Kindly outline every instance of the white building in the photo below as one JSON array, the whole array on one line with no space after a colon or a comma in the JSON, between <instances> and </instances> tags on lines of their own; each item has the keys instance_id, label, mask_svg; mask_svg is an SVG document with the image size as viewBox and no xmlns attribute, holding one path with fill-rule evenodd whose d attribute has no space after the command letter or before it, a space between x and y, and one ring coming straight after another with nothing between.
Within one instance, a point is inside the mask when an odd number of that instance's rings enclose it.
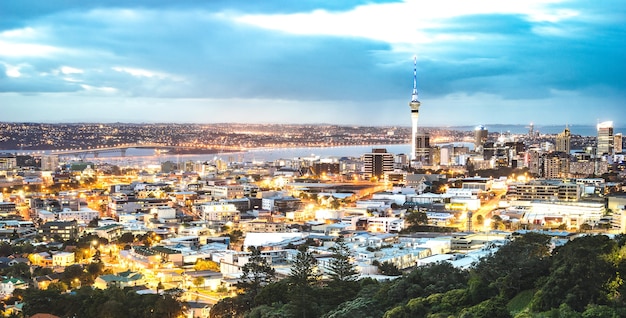
<instances>
[{"instance_id":1,"label":"white building","mask_svg":"<svg viewBox=\"0 0 626 318\"><path fill-rule=\"evenodd\" d=\"M581 225L586 223L593 226L599 222L603 215L605 208L603 203L591 202L532 202L527 203L529 208L524 214L521 220L521 224L532 224L544 226L557 226L560 224L566 224L568 228L578 229ZM516 204L523 204L521 201Z\"/></svg>"},{"instance_id":2,"label":"white building","mask_svg":"<svg viewBox=\"0 0 626 318\"><path fill-rule=\"evenodd\" d=\"M398 232L405 228L404 220L399 218L389 217L371 217L367 219L367 230L370 232L379 233L383 233Z\"/></svg>"},{"instance_id":3,"label":"white building","mask_svg":"<svg viewBox=\"0 0 626 318\"><path fill-rule=\"evenodd\" d=\"M155 215L156 215L157 219L165 219L163 220L171 219L175 219L176 217L176 211L174 208L163 206L159 206L161 207L155 207L150 210L150 214Z\"/></svg>"},{"instance_id":4,"label":"white building","mask_svg":"<svg viewBox=\"0 0 626 318\"><path fill-rule=\"evenodd\" d=\"M52 265L55 266L64 267L72 265L75 263L75 257L74 253L70 252L61 252L52 255Z\"/></svg>"},{"instance_id":5,"label":"white building","mask_svg":"<svg viewBox=\"0 0 626 318\"><path fill-rule=\"evenodd\" d=\"M232 222L239 222L240 212L236 208L235 204L227 204L220 202L209 202L196 206L197 211L205 221Z\"/></svg>"},{"instance_id":6,"label":"white building","mask_svg":"<svg viewBox=\"0 0 626 318\"><path fill-rule=\"evenodd\" d=\"M39 210L38 215L44 222L57 220L60 221L71 221L75 220L79 223L86 224L92 220L99 217L99 212L86 207L81 207L80 210L75 211L68 208L64 208L61 212L52 212L45 210Z\"/></svg>"}]
</instances>

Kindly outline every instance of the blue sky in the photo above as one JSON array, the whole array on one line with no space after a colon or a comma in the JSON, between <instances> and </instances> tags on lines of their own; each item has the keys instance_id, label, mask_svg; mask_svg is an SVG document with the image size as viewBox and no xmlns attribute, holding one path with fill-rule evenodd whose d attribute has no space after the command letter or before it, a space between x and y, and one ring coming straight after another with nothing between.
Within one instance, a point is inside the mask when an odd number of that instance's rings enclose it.
<instances>
[{"instance_id":1,"label":"blue sky","mask_svg":"<svg viewBox=\"0 0 626 318\"><path fill-rule=\"evenodd\" d=\"M536 0L341 1L329 0L305 1L186 0L84 1L54 1L22 0L0 2L0 121L29 122L167 122L202 123L229 122L284 123L323 123L410 126L409 103L413 84L413 56L417 56L418 90L421 103L419 126L444 126L490 124L595 124L599 121L613 120L618 128L626 123L626 7L621 0L586 1Z\"/></svg>"}]
</instances>

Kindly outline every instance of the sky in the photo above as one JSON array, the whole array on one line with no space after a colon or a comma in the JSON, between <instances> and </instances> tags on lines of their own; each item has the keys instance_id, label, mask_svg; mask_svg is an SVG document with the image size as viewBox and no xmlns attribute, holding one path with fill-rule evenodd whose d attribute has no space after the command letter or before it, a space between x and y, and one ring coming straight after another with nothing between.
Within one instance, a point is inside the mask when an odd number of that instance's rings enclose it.
<instances>
[{"instance_id":1,"label":"sky","mask_svg":"<svg viewBox=\"0 0 626 318\"><path fill-rule=\"evenodd\" d=\"M420 103L419 126L451 126L484 124L589 125L612 119L617 127L626 127L626 7L621 0L535 0L513 1L491 0L386 1L364 0L259 1L235 0L160 0L56 1L24 0L0 2L0 122L76 122L279 123L411 126L410 107L415 56Z\"/></svg>"}]
</instances>

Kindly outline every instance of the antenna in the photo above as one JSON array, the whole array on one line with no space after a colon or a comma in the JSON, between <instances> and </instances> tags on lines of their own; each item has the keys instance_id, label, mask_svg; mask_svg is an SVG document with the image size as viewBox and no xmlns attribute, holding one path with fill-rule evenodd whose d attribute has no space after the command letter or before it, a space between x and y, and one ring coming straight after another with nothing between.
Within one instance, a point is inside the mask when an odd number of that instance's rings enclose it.
<instances>
[{"instance_id":1,"label":"antenna","mask_svg":"<svg viewBox=\"0 0 626 318\"><path fill-rule=\"evenodd\" d=\"M414 78L412 96L412 102L417 102L418 100L417 86L416 75L416 63L417 57L418 56L414 55Z\"/></svg>"}]
</instances>

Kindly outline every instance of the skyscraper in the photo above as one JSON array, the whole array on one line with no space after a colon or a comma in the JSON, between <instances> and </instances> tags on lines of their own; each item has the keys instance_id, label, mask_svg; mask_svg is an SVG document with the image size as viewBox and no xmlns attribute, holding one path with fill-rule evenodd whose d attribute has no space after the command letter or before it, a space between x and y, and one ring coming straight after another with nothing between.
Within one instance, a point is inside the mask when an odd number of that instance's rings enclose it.
<instances>
[{"instance_id":1,"label":"skyscraper","mask_svg":"<svg viewBox=\"0 0 626 318\"><path fill-rule=\"evenodd\" d=\"M430 136L426 131L422 133L416 133L416 134L413 140L415 145L415 152L414 150L415 161L421 163L422 166L431 164L431 155Z\"/></svg>"},{"instance_id":2,"label":"skyscraper","mask_svg":"<svg viewBox=\"0 0 626 318\"><path fill-rule=\"evenodd\" d=\"M616 133L614 137L614 152L615 154L619 154L623 152L623 137L622 133Z\"/></svg>"},{"instance_id":3,"label":"skyscraper","mask_svg":"<svg viewBox=\"0 0 626 318\"><path fill-rule=\"evenodd\" d=\"M613 130L613 121L606 121L604 122L598 123L597 128L597 134L598 132L597 141L597 149L596 154L599 156L606 154L610 155L613 154L614 143Z\"/></svg>"},{"instance_id":4,"label":"skyscraper","mask_svg":"<svg viewBox=\"0 0 626 318\"><path fill-rule=\"evenodd\" d=\"M417 125L419 114L419 108L421 104L418 100L417 86L416 77L416 55L414 58L414 70L413 87L412 96L411 100L409 104L411 111L412 132L411 135L411 156L410 158L412 161L416 159L416 147L417 129Z\"/></svg>"},{"instance_id":5,"label":"skyscraper","mask_svg":"<svg viewBox=\"0 0 626 318\"><path fill-rule=\"evenodd\" d=\"M476 151L480 150L487 140L488 136L488 130L482 125L481 125L477 127L476 128L474 132L474 143Z\"/></svg>"},{"instance_id":6,"label":"skyscraper","mask_svg":"<svg viewBox=\"0 0 626 318\"><path fill-rule=\"evenodd\" d=\"M542 176L547 179L564 178L568 176L569 172L569 156L564 153L550 153L544 155L543 160L543 170Z\"/></svg>"},{"instance_id":7,"label":"skyscraper","mask_svg":"<svg viewBox=\"0 0 626 318\"><path fill-rule=\"evenodd\" d=\"M556 138L556 151L559 152L563 152L567 154L570 154L571 146L570 148L571 138L571 133L568 127L566 127L563 132L559 133Z\"/></svg>"}]
</instances>

